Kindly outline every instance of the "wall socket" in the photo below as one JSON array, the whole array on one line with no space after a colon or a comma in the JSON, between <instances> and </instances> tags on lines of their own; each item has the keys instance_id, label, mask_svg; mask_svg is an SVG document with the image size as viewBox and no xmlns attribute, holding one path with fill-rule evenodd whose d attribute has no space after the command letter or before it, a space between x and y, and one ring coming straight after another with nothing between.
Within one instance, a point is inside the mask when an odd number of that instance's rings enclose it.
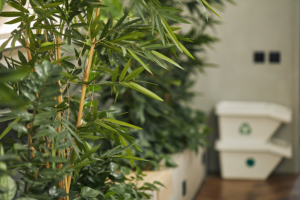
<instances>
[{"instance_id":1,"label":"wall socket","mask_svg":"<svg viewBox=\"0 0 300 200\"><path fill-rule=\"evenodd\" d=\"M281 57L280 52L270 52L269 55L269 62L272 63L280 63L280 59Z\"/></svg>"},{"instance_id":2,"label":"wall socket","mask_svg":"<svg viewBox=\"0 0 300 200\"><path fill-rule=\"evenodd\" d=\"M263 52L254 52L254 62L257 63L264 63L265 61L265 53Z\"/></svg>"},{"instance_id":3,"label":"wall socket","mask_svg":"<svg viewBox=\"0 0 300 200\"><path fill-rule=\"evenodd\" d=\"M186 181L185 179L182 183L182 196L185 196L187 191L186 190Z\"/></svg>"},{"instance_id":4,"label":"wall socket","mask_svg":"<svg viewBox=\"0 0 300 200\"><path fill-rule=\"evenodd\" d=\"M202 164L205 165L206 163L206 153L203 153L202 156Z\"/></svg>"}]
</instances>

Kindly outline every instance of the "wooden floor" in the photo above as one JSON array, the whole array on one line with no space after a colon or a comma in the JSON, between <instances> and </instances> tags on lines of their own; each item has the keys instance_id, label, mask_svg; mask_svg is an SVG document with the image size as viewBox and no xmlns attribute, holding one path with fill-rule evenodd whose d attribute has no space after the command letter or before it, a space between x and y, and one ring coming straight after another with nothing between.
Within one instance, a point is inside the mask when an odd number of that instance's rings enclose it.
<instances>
[{"instance_id":1,"label":"wooden floor","mask_svg":"<svg viewBox=\"0 0 300 200\"><path fill-rule=\"evenodd\" d=\"M206 179L197 196L195 200L300 200L300 176L290 175L276 175L272 176L266 181L246 181L228 180L224 180L220 179L220 176L214 175L209 175Z\"/></svg>"}]
</instances>

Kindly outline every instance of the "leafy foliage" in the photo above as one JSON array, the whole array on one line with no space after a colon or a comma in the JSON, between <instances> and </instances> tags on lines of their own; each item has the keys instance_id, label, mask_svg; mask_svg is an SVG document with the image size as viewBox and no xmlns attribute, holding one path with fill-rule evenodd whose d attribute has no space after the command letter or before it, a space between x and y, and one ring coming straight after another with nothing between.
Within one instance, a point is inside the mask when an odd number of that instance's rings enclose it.
<instances>
[{"instance_id":1,"label":"leafy foliage","mask_svg":"<svg viewBox=\"0 0 300 200\"><path fill-rule=\"evenodd\" d=\"M158 0L136 1L131 0L128 8L120 17L114 18L109 14L101 16L104 9L111 9L97 0L59 0L55 1L33 0L6 0L6 4L16 11L1 12L0 17L14 17L5 24L14 24L16 28L11 35L0 47L1 68L0 75L0 107L10 109L0 121L11 121L0 136L4 149L0 146L0 192L4 200L16 198L20 200L49 199L149 199L145 191L156 189L155 183L147 183L141 188L136 187L132 179L128 180L125 176L129 170L123 167L118 172L113 161L126 159L134 167L134 160L144 160L138 157L134 157L132 151L141 151L130 131L134 129L138 130L142 128L123 121L116 120L112 110L99 110L97 96L107 89L118 98L123 90L134 90L137 94L147 96L159 102L162 98L147 88L137 77L144 73L153 75L154 68L153 63L162 68L166 68L166 62L181 69L181 66L157 51L163 48L170 48L173 52L177 51L193 57L179 40L184 38L174 33L178 28L171 26L166 20L170 15L183 22L189 23L184 19L174 15L179 10L163 6ZM2 52L9 43L13 52L17 41L27 50L27 56L18 50L18 59L3 54ZM103 151L99 147L108 140L113 146ZM19 173L20 179L13 180L10 173ZM141 179L141 171L137 167L137 180ZM1 11L4 4L2 0L0 4Z\"/></svg>"},{"instance_id":2,"label":"leafy foliage","mask_svg":"<svg viewBox=\"0 0 300 200\"><path fill-rule=\"evenodd\" d=\"M184 67L184 71L167 63L163 63L168 70L156 67L155 63L150 63L149 67L152 69L155 76L145 73L140 74L138 78L155 84L147 86L150 90L155 92L160 97L164 98L164 102L159 102L141 95L133 90L124 89L120 90L120 96L114 104L108 90L102 95L102 101L106 102L105 106L109 107L109 109L121 111L120 113L128 111L128 113L118 116L118 119L143 127L143 130L136 130L132 131L137 143L142 145L143 154L135 150L134 155L151 161L146 163L141 162L137 164L145 169L158 169L158 164L161 160L165 160L165 164L170 167L175 167L176 165L169 155L182 151L187 148L197 152L200 146L206 145L206 137L210 130L205 124L206 121L205 114L201 111L191 107L190 104L196 94L190 90L194 85L193 75L199 72L203 72L205 67L214 66L203 59L204 46L208 46L219 40L205 33L207 28L211 28L220 22L210 17L208 20L204 14L201 6L197 6L197 2L192 1L184 2L181 4L176 1L160 1L165 5L177 7L183 10L183 6L189 10L188 15L182 18L189 19L194 25L185 34L176 35L182 44L190 54L176 55L179 53L172 48L167 48L160 44L149 44L146 48L156 48L161 55L165 55L169 60L176 61L178 65ZM178 19L172 15L168 15L171 16L170 23L185 23ZM172 8L169 12L179 17L180 10ZM222 1L211 1L209 2L223 6ZM196 13L197 17L192 18ZM142 83L143 87L147 83ZM103 145L102 148L108 148ZM188 59L192 56L193 59Z\"/></svg>"}]
</instances>

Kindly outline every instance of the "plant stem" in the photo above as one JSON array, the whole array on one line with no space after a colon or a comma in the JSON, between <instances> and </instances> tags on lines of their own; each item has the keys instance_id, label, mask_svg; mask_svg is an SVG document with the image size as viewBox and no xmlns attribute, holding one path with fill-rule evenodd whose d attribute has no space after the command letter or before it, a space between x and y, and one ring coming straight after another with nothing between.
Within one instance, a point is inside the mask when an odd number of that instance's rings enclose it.
<instances>
[{"instance_id":1,"label":"plant stem","mask_svg":"<svg viewBox=\"0 0 300 200\"><path fill-rule=\"evenodd\" d=\"M90 70L91 68L94 54L95 40L95 38L93 38L91 44L90 52L88 62L87 67L84 73L84 82L88 82ZM80 126L81 124L81 120L83 115L83 111L85 96L87 87L88 86L83 84L82 89L81 95L79 108L77 122L76 127ZM96 14L95 18L96 17L98 16L100 12L100 8L97 8ZM102 0L99 1L102 2Z\"/></svg>"},{"instance_id":2,"label":"plant stem","mask_svg":"<svg viewBox=\"0 0 300 200\"><path fill-rule=\"evenodd\" d=\"M67 194L69 193L69 190L67 186L67 176L65 176L65 179L59 182L59 188L64 188ZM62 93L61 82L59 79L58 84L60 88L60 95L58 97L58 104L62 103L63 99ZM57 60L61 58L61 47L59 46L57 46L56 54L56 58ZM57 44L61 44L61 39L59 35L57 35ZM68 195L65 197L59 198L59 200L65 200L63 199L69 200L69 196ZM62 129L62 126L60 125L57 130L58 133L60 133ZM58 170L62 168L63 165L62 164L58 164ZM62 119L61 118L61 114L59 111L58 116L58 120ZM57 154L60 158L61 154L61 153L58 149ZM66 157L64 150L63 152L63 156ZM57 63L60 65L61 65L61 63ZM63 140L64 142L64 139Z\"/></svg>"},{"instance_id":3,"label":"plant stem","mask_svg":"<svg viewBox=\"0 0 300 200\"><path fill-rule=\"evenodd\" d=\"M88 63L86 69L84 73L84 80L82 81L86 82L88 81L91 68L94 54L95 43L96 39L94 37L91 42L90 55L89 53ZM78 113L78 115L76 127L80 126L81 125L81 121L83 114L83 110L85 97L87 86L88 85L84 85L83 84L82 89L81 95L79 108ZM69 177L68 175L68 188L70 191L71 179L72 173ZM100 8L97 8L96 13L95 19L99 14L100 12ZM102 0L98 0L101 2L102 2Z\"/></svg>"},{"instance_id":4,"label":"plant stem","mask_svg":"<svg viewBox=\"0 0 300 200\"><path fill-rule=\"evenodd\" d=\"M54 136L52 136L52 156L54 159L55 155L55 151L54 140ZM55 162L52 162L52 168L55 169Z\"/></svg>"}]
</instances>

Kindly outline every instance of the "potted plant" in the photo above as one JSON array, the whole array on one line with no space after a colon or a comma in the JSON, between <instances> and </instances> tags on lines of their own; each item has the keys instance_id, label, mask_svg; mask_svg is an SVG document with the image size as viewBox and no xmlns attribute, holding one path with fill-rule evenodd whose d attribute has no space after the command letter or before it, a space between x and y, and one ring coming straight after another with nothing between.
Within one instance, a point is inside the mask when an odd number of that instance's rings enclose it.
<instances>
[{"instance_id":1,"label":"potted plant","mask_svg":"<svg viewBox=\"0 0 300 200\"><path fill-rule=\"evenodd\" d=\"M0 47L1 68L0 75L0 108L9 108L9 112L3 114L2 122L12 120L0 136L3 146L0 147L1 193L3 199L31 200L36 199L129 199L150 198L144 191L155 189L155 184L146 184L139 188L124 176L130 172L124 166L119 169L114 159L128 159L133 167L135 160L144 160L132 155L132 150L141 151L131 134L130 130L142 128L116 119L112 110L99 110L97 96L105 87L109 87L117 100L122 88L129 88L154 99L162 101L160 97L141 85L136 77L144 71L153 75L152 69L146 64L149 60L164 68L163 60L179 67L173 60L156 51L162 47L173 48L190 55L189 51L179 42L178 37L173 31L177 28L172 28L165 19L163 13L173 12L172 8L165 7L157 1L130 1L130 7L120 18L116 19L109 15L106 19L101 19L102 9L110 9L97 0L60 0L54 1L32 0L7 0L6 4L16 11L1 11L0 17L13 17L5 24L16 24L16 28L11 35ZM10 43L12 54L17 41L27 52L17 51L18 59L6 55L5 48ZM104 140L108 140L115 145L103 152L99 148ZM10 178L10 172L19 172L19 180ZM141 179L141 172L137 169L137 179ZM147 41L141 41L146 35L150 36ZM156 38L155 32L159 33L160 39ZM0 11L5 3L0 2ZM150 48L149 44L157 46Z\"/></svg>"},{"instance_id":2,"label":"potted plant","mask_svg":"<svg viewBox=\"0 0 300 200\"><path fill-rule=\"evenodd\" d=\"M185 34L179 34L185 38L178 37L189 52L193 55L194 59L188 57L188 55L180 55L177 59L174 49L160 49L159 52L176 61L179 65L184 67L185 71L170 65L166 67L171 70L165 70L157 67L153 64L148 65L155 70L155 76L145 73L138 76L142 79L155 84L147 86L153 91L160 96L164 98L164 102L159 102L143 96L135 91L123 89L122 94L115 104L108 102L112 102L109 89L102 96L105 108L120 110L120 113L130 111L127 114L118 116L118 119L141 126L144 130L136 130L132 132L137 139L137 143L142 144L143 153L134 150L134 155L148 160L151 162L139 162L138 165L145 170L157 170L162 169L162 165L169 167L176 167L173 171L174 186L172 200L176 199L191 199L195 194L204 179L206 171L205 164L205 153L206 137L210 130L205 124L205 113L189 106L196 94L191 91L195 81L191 77L193 74L204 71L204 67L213 65L207 62L199 53L204 52L204 46L214 44L218 39L205 33L206 29L212 27L220 22L211 17L207 18L203 11L201 6L197 7L197 2L193 1L186 1L181 4L176 1L161 1L169 6L173 6L178 8L176 15L182 15L181 10L186 7L183 18L191 21L194 24L186 31L188 25L184 25L185 29ZM170 23L183 23L183 21L168 18ZM211 2L223 6L222 1L209 1ZM183 198L184 184L187 188ZM129 163L124 161L125 166ZM198 17L194 17L196 13Z\"/></svg>"}]
</instances>

